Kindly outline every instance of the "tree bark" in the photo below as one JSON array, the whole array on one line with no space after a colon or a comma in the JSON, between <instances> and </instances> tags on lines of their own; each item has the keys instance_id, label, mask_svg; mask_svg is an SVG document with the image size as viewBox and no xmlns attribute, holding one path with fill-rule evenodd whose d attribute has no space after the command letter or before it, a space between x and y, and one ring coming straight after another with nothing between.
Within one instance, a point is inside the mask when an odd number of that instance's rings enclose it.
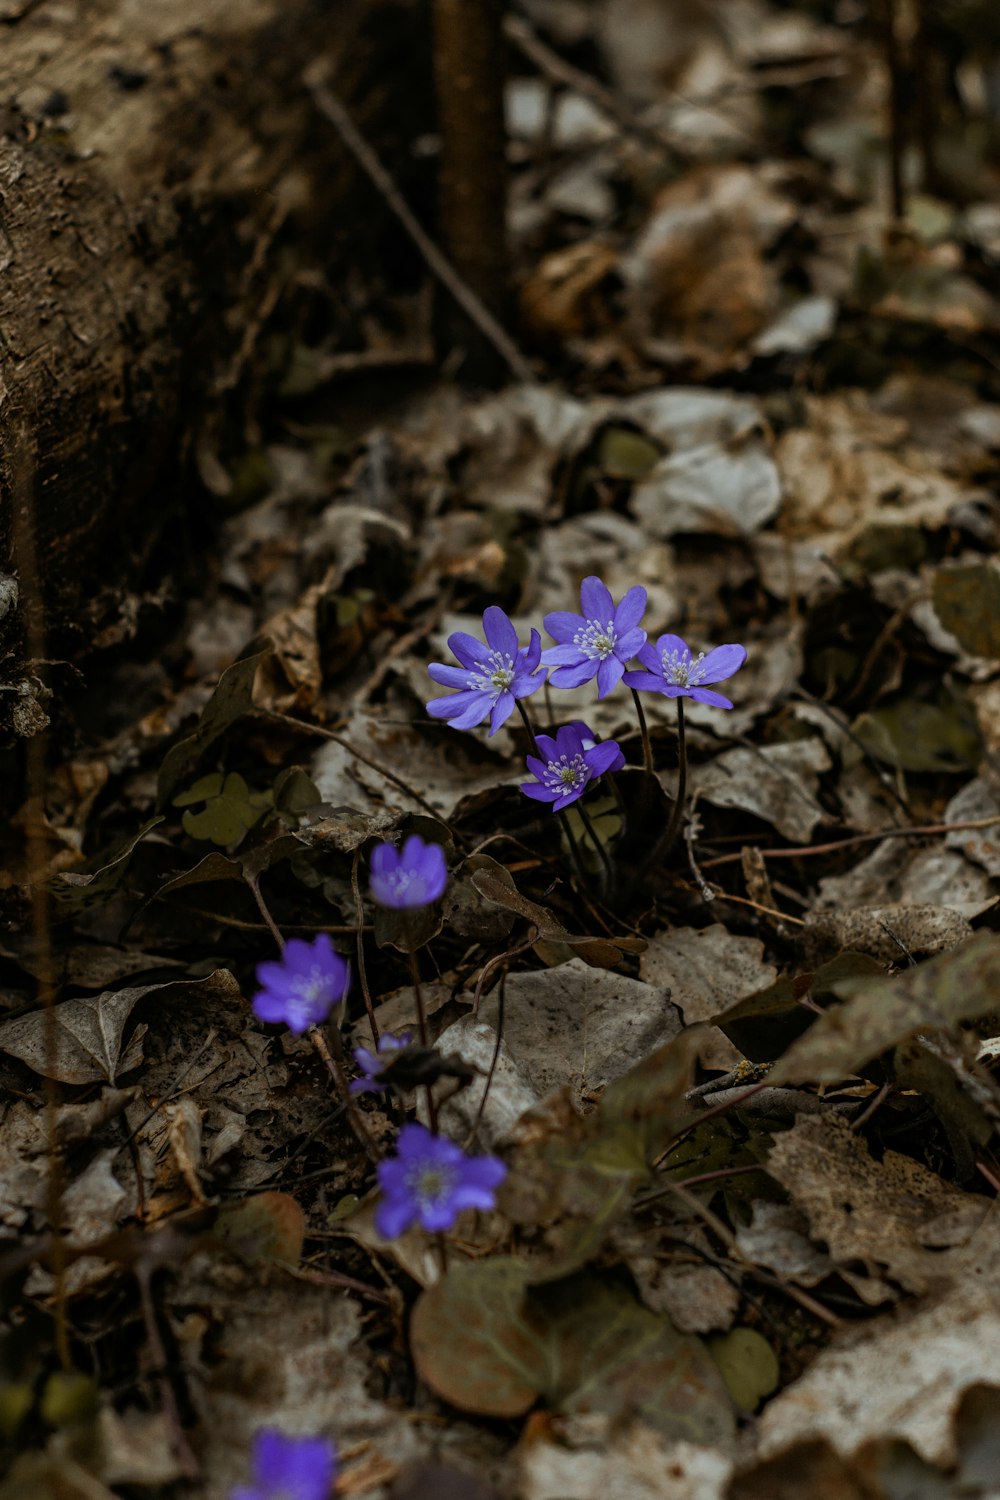
<instances>
[{"instance_id":1,"label":"tree bark","mask_svg":"<svg viewBox=\"0 0 1000 1500\"><path fill-rule=\"evenodd\" d=\"M51 653L79 654L175 515L171 509L183 444L196 412L230 384L266 278L260 268L279 225L293 223L308 254L329 241L358 176L338 141L320 119L302 83L303 68L323 51L337 59L332 84L389 152L407 127L406 110L430 105L424 0L56 0L0 0L0 659L6 679L23 648L23 609L44 598L45 630ZM14 535L29 528L37 578L19 578ZM356 235L361 246L379 210L364 196Z\"/></svg>"}]
</instances>

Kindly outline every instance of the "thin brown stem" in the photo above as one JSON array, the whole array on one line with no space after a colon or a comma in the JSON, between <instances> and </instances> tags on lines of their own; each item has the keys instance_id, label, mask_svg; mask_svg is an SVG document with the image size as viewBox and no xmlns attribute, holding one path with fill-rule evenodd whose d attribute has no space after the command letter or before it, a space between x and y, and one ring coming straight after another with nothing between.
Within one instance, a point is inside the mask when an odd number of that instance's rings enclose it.
<instances>
[{"instance_id":1,"label":"thin brown stem","mask_svg":"<svg viewBox=\"0 0 1000 1500\"><path fill-rule=\"evenodd\" d=\"M640 696L637 689L630 689L637 715L642 741L644 768L647 775L652 775L654 771L653 752L647 723Z\"/></svg>"},{"instance_id":2,"label":"thin brown stem","mask_svg":"<svg viewBox=\"0 0 1000 1500\"><path fill-rule=\"evenodd\" d=\"M492 344L517 380L526 384L534 384L533 371L507 332L426 233L403 198L383 164L356 127L342 104L324 83L329 64L327 59L321 59L307 71L304 80L318 109L334 126L344 143L374 184L413 242L428 266L483 335Z\"/></svg>"},{"instance_id":3,"label":"thin brown stem","mask_svg":"<svg viewBox=\"0 0 1000 1500\"><path fill-rule=\"evenodd\" d=\"M417 1013L418 1029L422 1048L427 1049L431 1046L421 987L417 955L415 949L411 947L409 957L411 976ZM437 1111L432 1084L426 1084L425 1091L429 1124L432 1131L437 1133Z\"/></svg>"},{"instance_id":4,"label":"thin brown stem","mask_svg":"<svg viewBox=\"0 0 1000 1500\"><path fill-rule=\"evenodd\" d=\"M342 1100L353 1133L373 1164L377 1164L380 1159L380 1153L350 1092L347 1080L342 1037L338 1026L334 1021L330 1027L330 1034L333 1039L333 1052L318 1025L310 1027L307 1034L327 1070Z\"/></svg>"},{"instance_id":5,"label":"thin brown stem","mask_svg":"<svg viewBox=\"0 0 1000 1500\"><path fill-rule=\"evenodd\" d=\"M270 913L262 894L257 877L244 871L244 879L253 896L266 925L277 943L280 952L284 953L285 939Z\"/></svg>"},{"instance_id":6,"label":"thin brown stem","mask_svg":"<svg viewBox=\"0 0 1000 1500\"><path fill-rule=\"evenodd\" d=\"M355 852L352 864L351 879L357 925L356 932L356 948L359 982L373 1040L373 1045L377 1049L379 1041L379 1029L376 1019L374 1006L368 983L366 968L363 937L364 927L364 916L359 877L359 870L361 851L359 847Z\"/></svg>"},{"instance_id":7,"label":"thin brown stem","mask_svg":"<svg viewBox=\"0 0 1000 1500\"><path fill-rule=\"evenodd\" d=\"M917 837L947 834L953 831L975 830L1000 824L1000 815L994 815L987 818L917 826L903 828L891 827L874 832L855 835L845 839L832 841L823 844L785 848L766 848L759 851L764 859L778 859L801 858L837 852L843 849L863 844L880 842L884 839L899 837ZM742 854L718 856L703 862L703 869L712 868L741 860Z\"/></svg>"}]
</instances>

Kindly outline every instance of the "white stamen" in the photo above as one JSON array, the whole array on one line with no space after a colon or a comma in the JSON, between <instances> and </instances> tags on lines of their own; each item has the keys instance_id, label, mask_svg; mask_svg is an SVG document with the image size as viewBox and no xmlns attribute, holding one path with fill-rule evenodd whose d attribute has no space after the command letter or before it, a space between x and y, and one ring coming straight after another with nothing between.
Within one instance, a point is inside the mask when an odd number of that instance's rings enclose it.
<instances>
[{"instance_id":1,"label":"white stamen","mask_svg":"<svg viewBox=\"0 0 1000 1500\"><path fill-rule=\"evenodd\" d=\"M420 1203L425 1206L435 1203L446 1196L453 1190L455 1182L455 1170L445 1164L418 1163L407 1173L406 1180L407 1186Z\"/></svg>"},{"instance_id":2,"label":"white stamen","mask_svg":"<svg viewBox=\"0 0 1000 1500\"><path fill-rule=\"evenodd\" d=\"M515 678L514 660L509 654L498 651L491 651L486 662L481 664L481 670L469 674L468 686L488 694L492 702L496 703L501 694L509 689Z\"/></svg>"},{"instance_id":3,"label":"white stamen","mask_svg":"<svg viewBox=\"0 0 1000 1500\"><path fill-rule=\"evenodd\" d=\"M581 789L589 781L590 773L583 756L577 753L571 761L564 753L558 760L550 760L547 764L543 780L547 788L561 794Z\"/></svg>"},{"instance_id":4,"label":"white stamen","mask_svg":"<svg viewBox=\"0 0 1000 1500\"><path fill-rule=\"evenodd\" d=\"M672 685L685 687L698 685L703 680L704 672L702 665L706 655L702 651L695 659L688 649L682 653L675 649L669 652L665 650L661 653L662 672L666 681Z\"/></svg>"},{"instance_id":5,"label":"white stamen","mask_svg":"<svg viewBox=\"0 0 1000 1500\"><path fill-rule=\"evenodd\" d=\"M584 656L592 660L597 659L602 661L613 655L617 639L616 631L612 621L605 623L595 619L589 619L583 628L577 631L573 638L573 644L578 647Z\"/></svg>"}]
</instances>

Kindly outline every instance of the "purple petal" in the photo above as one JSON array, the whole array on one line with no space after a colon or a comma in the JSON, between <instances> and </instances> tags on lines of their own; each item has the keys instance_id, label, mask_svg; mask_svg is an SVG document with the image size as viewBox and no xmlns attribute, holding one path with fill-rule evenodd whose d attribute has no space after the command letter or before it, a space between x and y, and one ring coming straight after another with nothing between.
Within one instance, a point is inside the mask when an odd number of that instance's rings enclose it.
<instances>
[{"instance_id":1,"label":"purple petal","mask_svg":"<svg viewBox=\"0 0 1000 1500\"><path fill-rule=\"evenodd\" d=\"M327 1500L336 1469L336 1451L333 1444L323 1438L296 1438L272 1431L263 1431L256 1435L252 1456L254 1479L263 1489L276 1495L285 1494L297 1500Z\"/></svg>"},{"instance_id":2,"label":"purple petal","mask_svg":"<svg viewBox=\"0 0 1000 1500\"><path fill-rule=\"evenodd\" d=\"M405 868L419 868L422 863L422 857L427 846L419 835L411 834L406 840L400 852L399 865Z\"/></svg>"},{"instance_id":3,"label":"purple petal","mask_svg":"<svg viewBox=\"0 0 1000 1500\"><path fill-rule=\"evenodd\" d=\"M281 995L267 991L261 991L254 998L252 1004L253 1013L258 1019L266 1023L285 1023L287 1011L287 998Z\"/></svg>"},{"instance_id":4,"label":"purple petal","mask_svg":"<svg viewBox=\"0 0 1000 1500\"><path fill-rule=\"evenodd\" d=\"M581 582L581 609L585 618L599 621L603 624L611 622L615 613L613 599L605 584L596 575L590 575Z\"/></svg>"},{"instance_id":5,"label":"purple petal","mask_svg":"<svg viewBox=\"0 0 1000 1500\"><path fill-rule=\"evenodd\" d=\"M475 701L470 701L463 711L456 717L451 720L451 727L458 730L470 729L480 724L487 716L490 710L490 700L488 695L483 693L473 695Z\"/></svg>"},{"instance_id":6,"label":"purple petal","mask_svg":"<svg viewBox=\"0 0 1000 1500\"><path fill-rule=\"evenodd\" d=\"M579 799L582 795L586 787L582 786L557 797L553 804L553 811L559 811Z\"/></svg>"},{"instance_id":7,"label":"purple petal","mask_svg":"<svg viewBox=\"0 0 1000 1500\"><path fill-rule=\"evenodd\" d=\"M429 676L440 685L452 688L468 689L469 685L470 670L463 667L456 667L438 663L431 663L427 668Z\"/></svg>"},{"instance_id":8,"label":"purple petal","mask_svg":"<svg viewBox=\"0 0 1000 1500\"><path fill-rule=\"evenodd\" d=\"M463 1167L460 1190L468 1186L472 1186L482 1190L493 1191L503 1182L507 1175L508 1169L505 1163L496 1157L484 1156L468 1159Z\"/></svg>"},{"instance_id":9,"label":"purple petal","mask_svg":"<svg viewBox=\"0 0 1000 1500\"><path fill-rule=\"evenodd\" d=\"M544 672L542 674L532 678L523 677L517 678L511 686L510 693L515 700L530 697L542 687L545 680Z\"/></svg>"},{"instance_id":10,"label":"purple petal","mask_svg":"<svg viewBox=\"0 0 1000 1500\"><path fill-rule=\"evenodd\" d=\"M483 703L485 706L480 718L484 717L489 704L488 696L480 691L472 689L429 701L426 705L426 710L432 717L449 719L464 714L475 704ZM479 718L473 722L480 722Z\"/></svg>"},{"instance_id":11,"label":"purple petal","mask_svg":"<svg viewBox=\"0 0 1000 1500\"><path fill-rule=\"evenodd\" d=\"M629 661L640 652L646 640L646 635L644 631L637 629L632 629L621 636L616 643L615 654L623 663Z\"/></svg>"},{"instance_id":12,"label":"purple petal","mask_svg":"<svg viewBox=\"0 0 1000 1500\"><path fill-rule=\"evenodd\" d=\"M427 1155L429 1146L433 1144L434 1138L426 1128L418 1123L411 1122L401 1129L397 1141L397 1155L399 1159L406 1161L420 1160ZM381 1184L384 1176L389 1174L389 1169L398 1165L393 1160L381 1162L378 1169L378 1176Z\"/></svg>"},{"instance_id":13,"label":"purple petal","mask_svg":"<svg viewBox=\"0 0 1000 1500\"><path fill-rule=\"evenodd\" d=\"M696 686L688 690L689 696L694 700L710 706L727 709L733 709L733 702L721 694L705 688Z\"/></svg>"},{"instance_id":14,"label":"purple petal","mask_svg":"<svg viewBox=\"0 0 1000 1500\"><path fill-rule=\"evenodd\" d=\"M544 773L546 768L543 762L536 757L530 755L526 757L526 764L529 771L533 776L540 779Z\"/></svg>"},{"instance_id":15,"label":"purple petal","mask_svg":"<svg viewBox=\"0 0 1000 1500\"><path fill-rule=\"evenodd\" d=\"M256 971L257 982L262 988L279 989L286 988L288 981L288 974L284 964L276 961L269 961L258 965Z\"/></svg>"},{"instance_id":16,"label":"purple petal","mask_svg":"<svg viewBox=\"0 0 1000 1500\"><path fill-rule=\"evenodd\" d=\"M546 760L550 760L556 757L558 753L557 748L557 739L545 734L540 733L535 736L535 741L537 748L540 753Z\"/></svg>"},{"instance_id":17,"label":"purple petal","mask_svg":"<svg viewBox=\"0 0 1000 1500\"><path fill-rule=\"evenodd\" d=\"M709 652L701 664L700 673L701 682L715 683L726 680L742 667L747 657L746 649L742 645L734 644L727 644L718 647Z\"/></svg>"},{"instance_id":18,"label":"purple petal","mask_svg":"<svg viewBox=\"0 0 1000 1500\"><path fill-rule=\"evenodd\" d=\"M598 698L604 698L616 686L624 674L624 663L613 655L602 660L597 672Z\"/></svg>"},{"instance_id":19,"label":"purple petal","mask_svg":"<svg viewBox=\"0 0 1000 1500\"><path fill-rule=\"evenodd\" d=\"M616 741L610 740L601 743L585 753L585 760L594 777L602 775L619 765L624 763L624 757Z\"/></svg>"},{"instance_id":20,"label":"purple petal","mask_svg":"<svg viewBox=\"0 0 1000 1500\"><path fill-rule=\"evenodd\" d=\"M555 645L546 649L542 654L541 660L544 665L548 667L576 664L589 659L584 656L579 647L571 643Z\"/></svg>"},{"instance_id":21,"label":"purple petal","mask_svg":"<svg viewBox=\"0 0 1000 1500\"><path fill-rule=\"evenodd\" d=\"M511 692L505 691L500 696L491 711L489 733L490 737L510 718L515 709L516 701Z\"/></svg>"},{"instance_id":22,"label":"purple petal","mask_svg":"<svg viewBox=\"0 0 1000 1500\"><path fill-rule=\"evenodd\" d=\"M457 1216L457 1210L454 1204L452 1195L447 1198L421 1205L419 1216L422 1227L429 1232L436 1233L450 1229L453 1225Z\"/></svg>"},{"instance_id":23,"label":"purple petal","mask_svg":"<svg viewBox=\"0 0 1000 1500\"><path fill-rule=\"evenodd\" d=\"M540 636L537 630L532 628L530 634L528 647L519 654L518 671L533 672L538 668L541 655L541 643Z\"/></svg>"},{"instance_id":24,"label":"purple petal","mask_svg":"<svg viewBox=\"0 0 1000 1500\"><path fill-rule=\"evenodd\" d=\"M564 755L571 759L582 752L582 737L576 725L572 723L558 728L555 738L555 758Z\"/></svg>"},{"instance_id":25,"label":"purple petal","mask_svg":"<svg viewBox=\"0 0 1000 1500\"><path fill-rule=\"evenodd\" d=\"M555 687L569 689L578 687L592 680L597 673L599 663L597 659L583 661L577 666L566 666L556 668L550 675L551 684Z\"/></svg>"},{"instance_id":26,"label":"purple petal","mask_svg":"<svg viewBox=\"0 0 1000 1500\"><path fill-rule=\"evenodd\" d=\"M554 640L560 643L572 642L574 635L583 629L586 623L582 616L574 613L563 611L558 611L545 615L543 624L546 630Z\"/></svg>"},{"instance_id":27,"label":"purple petal","mask_svg":"<svg viewBox=\"0 0 1000 1500\"><path fill-rule=\"evenodd\" d=\"M664 634L657 639L656 646L658 661L664 652L668 654L678 653L682 657L691 655L690 649L683 639L673 634Z\"/></svg>"},{"instance_id":28,"label":"purple petal","mask_svg":"<svg viewBox=\"0 0 1000 1500\"><path fill-rule=\"evenodd\" d=\"M492 649L506 653L513 658L518 653L518 640L516 631L509 618L499 606L493 605L487 608L483 616L483 626L488 644Z\"/></svg>"},{"instance_id":29,"label":"purple petal","mask_svg":"<svg viewBox=\"0 0 1000 1500\"><path fill-rule=\"evenodd\" d=\"M615 611L614 623L617 634L622 635L636 627L645 610L647 601L647 593L644 587L635 586L626 593Z\"/></svg>"},{"instance_id":30,"label":"purple petal","mask_svg":"<svg viewBox=\"0 0 1000 1500\"><path fill-rule=\"evenodd\" d=\"M626 671L623 678L625 685L632 689L650 691L664 691L664 680L662 676L653 672L638 670Z\"/></svg>"},{"instance_id":31,"label":"purple petal","mask_svg":"<svg viewBox=\"0 0 1000 1500\"><path fill-rule=\"evenodd\" d=\"M379 878L383 878L395 872L399 865L400 859L398 851L391 843L383 842L376 847L371 856L370 865L371 874Z\"/></svg>"},{"instance_id":32,"label":"purple petal","mask_svg":"<svg viewBox=\"0 0 1000 1500\"><path fill-rule=\"evenodd\" d=\"M395 1199L382 1199L377 1206L374 1217L376 1230L385 1239L394 1239L403 1233L417 1219L417 1205L408 1197Z\"/></svg>"},{"instance_id":33,"label":"purple petal","mask_svg":"<svg viewBox=\"0 0 1000 1500\"><path fill-rule=\"evenodd\" d=\"M283 952L283 966L287 974L309 973L317 962L318 954L313 944L301 939L292 938L286 942Z\"/></svg>"},{"instance_id":34,"label":"purple petal","mask_svg":"<svg viewBox=\"0 0 1000 1500\"><path fill-rule=\"evenodd\" d=\"M461 663L471 669L488 658L489 648L469 633L460 631L454 633L448 637L448 647Z\"/></svg>"},{"instance_id":35,"label":"purple petal","mask_svg":"<svg viewBox=\"0 0 1000 1500\"><path fill-rule=\"evenodd\" d=\"M520 789L524 795L534 800L545 802L553 802L559 794L555 791L538 782L527 782L520 784Z\"/></svg>"},{"instance_id":36,"label":"purple petal","mask_svg":"<svg viewBox=\"0 0 1000 1500\"><path fill-rule=\"evenodd\" d=\"M648 642L635 652L637 658L646 668L655 673L662 673L662 663L659 653L652 643Z\"/></svg>"}]
</instances>

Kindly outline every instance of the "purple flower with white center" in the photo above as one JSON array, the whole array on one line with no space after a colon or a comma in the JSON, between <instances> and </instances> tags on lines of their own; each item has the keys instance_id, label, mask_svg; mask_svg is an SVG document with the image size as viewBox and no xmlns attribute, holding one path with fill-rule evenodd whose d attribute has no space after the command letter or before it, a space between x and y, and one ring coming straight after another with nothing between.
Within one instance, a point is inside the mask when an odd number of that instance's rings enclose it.
<instances>
[{"instance_id":1,"label":"purple flower with white center","mask_svg":"<svg viewBox=\"0 0 1000 1500\"><path fill-rule=\"evenodd\" d=\"M356 1065L363 1076L349 1083L349 1092L356 1095L365 1092L384 1092L387 1087L387 1083L379 1079L387 1064L386 1060L390 1055L406 1049L411 1043L412 1033L404 1033L400 1038L387 1033L380 1037L375 1052L363 1047L354 1048L353 1054Z\"/></svg>"},{"instance_id":2,"label":"purple flower with white center","mask_svg":"<svg viewBox=\"0 0 1000 1500\"><path fill-rule=\"evenodd\" d=\"M375 1227L384 1239L396 1238L417 1221L426 1231L439 1232L450 1229L461 1211L472 1208L487 1210L495 1205L495 1192L507 1174L507 1166L494 1156L467 1157L455 1142L433 1134L419 1123L410 1123L399 1132L396 1157L380 1162L377 1171L382 1197L375 1214Z\"/></svg>"},{"instance_id":3,"label":"purple flower with white center","mask_svg":"<svg viewBox=\"0 0 1000 1500\"><path fill-rule=\"evenodd\" d=\"M688 697L711 706L732 709L734 704L726 697L703 685L725 681L742 667L747 657L746 648L737 644L726 644L695 656L685 642L676 635L666 634L659 637L655 645L647 644L637 654L645 670L636 670L626 673L624 680L628 687L659 692L670 698Z\"/></svg>"},{"instance_id":4,"label":"purple flower with white center","mask_svg":"<svg viewBox=\"0 0 1000 1500\"><path fill-rule=\"evenodd\" d=\"M267 1022L284 1022L294 1034L300 1034L326 1020L332 1008L346 997L350 982L350 966L334 949L329 935L321 932L312 943L293 938L287 942L280 962L265 962L257 966L257 980L262 987L253 1000L253 1012L261 1020Z\"/></svg>"},{"instance_id":5,"label":"purple flower with white center","mask_svg":"<svg viewBox=\"0 0 1000 1500\"><path fill-rule=\"evenodd\" d=\"M580 720L558 729L554 738L538 734L535 743L544 759L529 754L526 763L536 781L521 784L521 791L531 799L551 803L555 812L579 799L590 782L609 772L619 770L625 763L625 758L616 741L596 742L590 728Z\"/></svg>"},{"instance_id":6,"label":"purple flower with white center","mask_svg":"<svg viewBox=\"0 0 1000 1500\"><path fill-rule=\"evenodd\" d=\"M575 688L597 677L599 699L605 697L620 681L629 662L646 642L646 632L638 627L646 606L647 592L642 586L631 587L616 607L608 589L598 577L591 575L582 580L580 592L582 615L561 611L544 616L544 627L558 644L541 653L542 665L555 669L550 676L552 687Z\"/></svg>"},{"instance_id":7,"label":"purple flower with white center","mask_svg":"<svg viewBox=\"0 0 1000 1500\"><path fill-rule=\"evenodd\" d=\"M231 1492L231 1500L328 1500L337 1468L337 1453L334 1443L324 1437L294 1437L272 1430L262 1430L255 1435L251 1456L252 1484L236 1486Z\"/></svg>"},{"instance_id":8,"label":"purple flower with white center","mask_svg":"<svg viewBox=\"0 0 1000 1500\"><path fill-rule=\"evenodd\" d=\"M486 644L465 632L455 632L448 638L448 646L462 666L433 663L428 667L429 674L436 683L461 690L449 696L433 700L425 706L432 717L449 720L453 728L465 730L477 726L489 715L491 736L514 712L516 700L529 697L543 684L545 674L538 671L541 654L541 642L537 630L532 629L528 648L520 648L515 628L506 614L497 606L489 606L482 615Z\"/></svg>"},{"instance_id":9,"label":"purple flower with white center","mask_svg":"<svg viewBox=\"0 0 1000 1500\"><path fill-rule=\"evenodd\" d=\"M448 883L448 872L443 849L437 843L427 843L415 833L409 837L400 850L387 842L380 843L372 853L370 865L370 892L379 905L394 909L406 909L430 905L440 897Z\"/></svg>"}]
</instances>

